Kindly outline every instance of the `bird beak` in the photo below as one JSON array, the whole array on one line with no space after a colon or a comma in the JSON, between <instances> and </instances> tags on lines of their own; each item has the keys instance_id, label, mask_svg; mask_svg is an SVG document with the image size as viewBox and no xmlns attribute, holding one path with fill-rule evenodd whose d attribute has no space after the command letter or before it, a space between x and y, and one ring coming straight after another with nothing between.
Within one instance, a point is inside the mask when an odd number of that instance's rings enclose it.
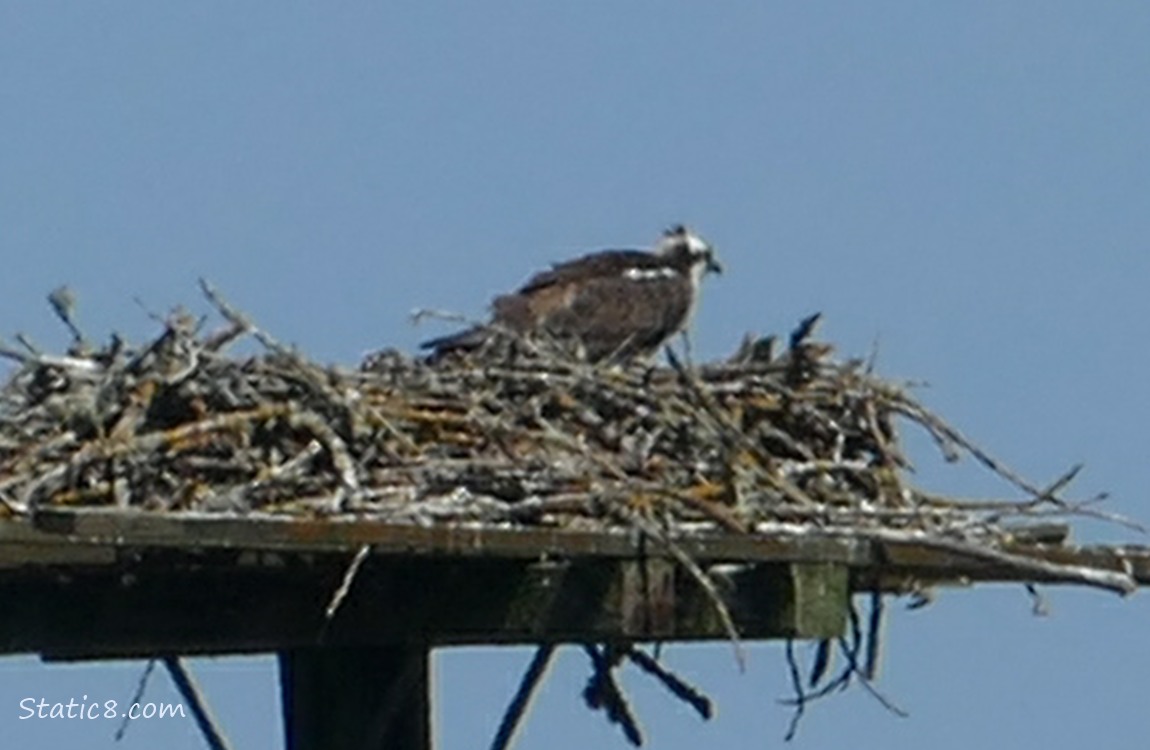
<instances>
[{"instance_id":1,"label":"bird beak","mask_svg":"<svg viewBox=\"0 0 1150 750\"><path fill-rule=\"evenodd\" d=\"M723 272L723 267L712 254L708 254L705 265L705 271L721 275Z\"/></svg>"}]
</instances>

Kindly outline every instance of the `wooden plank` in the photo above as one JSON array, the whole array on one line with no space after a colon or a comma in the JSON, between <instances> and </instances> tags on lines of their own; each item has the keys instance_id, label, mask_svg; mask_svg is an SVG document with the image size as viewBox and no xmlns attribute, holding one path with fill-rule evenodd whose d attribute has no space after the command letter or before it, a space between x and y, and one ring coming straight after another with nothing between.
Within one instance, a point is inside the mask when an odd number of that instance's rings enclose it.
<instances>
[{"instance_id":1,"label":"wooden plank","mask_svg":"<svg viewBox=\"0 0 1150 750\"><path fill-rule=\"evenodd\" d=\"M87 563L93 554L89 547L164 547L182 549L234 549L301 552L352 552L368 544L376 554L537 559L548 556L634 558L652 545L633 533L622 530L610 532L574 531L546 528L504 528L449 526L427 527L394 525L368 519L342 517L325 519L248 516L154 514L140 511L94 509L78 511L50 509L37 512L33 523L17 519L0 522L0 569L21 565L34 554L38 562ZM816 537L792 539L714 533L693 535L677 541L695 559L710 561L797 561L814 559L859 564L867 559L866 547L846 540Z\"/></svg>"},{"instance_id":2,"label":"wooden plank","mask_svg":"<svg viewBox=\"0 0 1150 750\"><path fill-rule=\"evenodd\" d=\"M743 632L770 632L777 638L821 639L839 636L844 632L850 600L849 570L843 566L826 563L766 563L752 566L737 566L721 574L727 590L755 592L754 596L729 597L727 601L734 618ZM708 629L718 630L720 626L714 608L702 606L703 593L697 590L690 593L684 609L704 618Z\"/></svg>"},{"instance_id":3,"label":"wooden plank","mask_svg":"<svg viewBox=\"0 0 1150 750\"><path fill-rule=\"evenodd\" d=\"M429 651L426 645L415 643L380 647L340 648L307 648L281 652L279 658L284 727L287 750L427 750L431 747L430 734Z\"/></svg>"},{"instance_id":4,"label":"wooden plank","mask_svg":"<svg viewBox=\"0 0 1150 750\"><path fill-rule=\"evenodd\" d=\"M574 642L619 639L725 639L714 605L691 575L654 545L631 534L503 529L398 527L371 521L216 517L54 510L38 516L35 524L15 518L0 522L0 593L7 610L0 622L0 653L37 652L52 658L138 657L174 653L228 653L278 651L318 646L383 647L405 642L416 632L433 644ZM827 637L841 632L850 590L902 591L909 587L969 581L1046 580L1039 570L1025 573L994 560L916 543L806 536L770 537L717 534L680 538L675 544L723 582L724 598L744 638ZM1150 582L1150 551L1143 547L1089 548L1029 543L1006 548L1010 552L1052 562L1130 571L1142 583ZM323 616L354 555L365 545L371 550L334 620Z\"/></svg>"},{"instance_id":5,"label":"wooden plank","mask_svg":"<svg viewBox=\"0 0 1150 750\"><path fill-rule=\"evenodd\" d=\"M30 565L110 565L137 549L169 548L190 553L209 550L244 550L252 552L353 552L369 544L374 554L402 556L493 557L513 559L638 558L652 545L632 533L579 531L543 528L437 527L395 526L366 518L296 519L280 517L163 514L105 509L48 509L37 513L34 524L22 519L0 520L0 571ZM881 542L812 533L800 536L738 535L712 531L681 536L675 542L694 559L703 562L828 562L848 565L863 574L905 573L935 580L1016 581L1018 572L980 560L911 542ZM1150 548L1140 546L1090 547L1022 542L1005 546L1002 550L1052 562L1129 571L1140 584L1150 584Z\"/></svg>"},{"instance_id":6,"label":"wooden plank","mask_svg":"<svg viewBox=\"0 0 1150 750\"><path fill-rule=\"evenodd\" d=\"M328 622L324 613L348 566L347 556L283 557L277 567L236 566L237 552L218 551L182 561L167 550L165 556L143 555L112 569L63 571L57 568L34 568L0 574L0 597L9 604L8 614L0 620L0 653L35 652L57 659L143 657L172 653L205 654L277 651L314 646L385 646L408 641L415 633L432 645L676 639L725 639L714 605L695 580L667 559L655 557L638 560L598 559L532 562L526 560L375 557L364 562L335 617ZM724 597L744 638L821 637L841 631L845 611L846 567L824 564L836 582L830 586L805 585L789 563L770 563L753 573L734 577L724 589Z\"/></svg>"}]
</instances>

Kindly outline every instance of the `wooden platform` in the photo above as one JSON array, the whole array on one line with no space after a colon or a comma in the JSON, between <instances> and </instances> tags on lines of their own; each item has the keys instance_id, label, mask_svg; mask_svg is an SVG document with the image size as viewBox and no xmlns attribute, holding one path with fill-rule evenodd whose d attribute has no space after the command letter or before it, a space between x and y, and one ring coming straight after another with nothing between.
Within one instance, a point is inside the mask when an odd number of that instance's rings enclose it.
<instances>
[{"instance_id":1,"label":"wooden platform","mask_svg":"<svg viewBox=\"0 0 1150 750\"><path fill-rule=\"evenodd\" d=\"M164 515L108 510L50 510L31 520L0 519L0 598L6 605L0 624L0 653L36 653L48 659L93 659L257 652L279 652L289 747L298 750L374 747L429 748L427 717L427 654L440 645L720 639L728 638L711 599L665 547L634 534L533 529L393 526L369 521ZM1018 569L932 545L812 534L782 537L715 534L676 539L677 546L710 573L743 639L831 638L844 632L851 593L875 589L896 591L915 586L1020 579ZM1027 542L1007 551L1029 559L1127 572L1140 584L1150 583L1150 552L1143 548L1085 548ZM1032 571L1023 580L1060 582L1060 578ZM350 580L337 611L327 617L337 591ZM334 702L353 714L327 721ZM349 579L349 565L365 549L363 563Z\"/></svg>"},{"instance_id":2,"label":"wooden platform","mask_svg":"<svg viewBox=\"0 0 1150 750\"><path fill-rule=\"evenodd\" d=\"M577 641L617 638L686 640L726 637L712 606L696 581L652 543L631 534L508 529L398 527L366 521L292 520L269 518L184 517L110 511L54 511L37 514L36 521L0 521L0 595L9 606L0 624L0 653L36 652L51 658L104 658L275 651L313 645L386 645L418 640L429 645ZM1018 579L1018 572L926 546L822 537L776 538L718 534L681 539L676 543L715 576L744 638L825 638L842 632L849 592L875 588L897 590L908 585ZM1143 551L1025 544L1017 552L1038 559L1130 570L1140 582L1150 581L1150 555ZM328 621L324 613L358 549L371 548L336 615Z\"/></svg>"}]
</instances>

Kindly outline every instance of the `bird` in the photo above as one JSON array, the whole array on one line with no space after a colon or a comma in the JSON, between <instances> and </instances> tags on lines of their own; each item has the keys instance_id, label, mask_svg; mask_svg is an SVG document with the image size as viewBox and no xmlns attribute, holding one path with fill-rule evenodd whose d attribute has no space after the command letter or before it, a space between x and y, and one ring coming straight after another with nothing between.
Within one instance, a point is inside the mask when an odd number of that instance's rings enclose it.
<instances>
[{"instance_id":1,"label":"bird","mask_svg":"<svg viewBox=\"0 0 1150 750\"><path fill-rule=\"evenodd\" d=\"M709 273L723 273L713 246L682 224L667 229L650 250L612 249L589 253L534 274L516 291L496 297L492 302L490 322L421 343L421 349L431 350L427 360L436 362L453 353L466 353L482 349L502 334L557 343L585 361L622 363L651 356L674 335L684 331L697 305L701 280Z\"/></svg>"}]
</instances>

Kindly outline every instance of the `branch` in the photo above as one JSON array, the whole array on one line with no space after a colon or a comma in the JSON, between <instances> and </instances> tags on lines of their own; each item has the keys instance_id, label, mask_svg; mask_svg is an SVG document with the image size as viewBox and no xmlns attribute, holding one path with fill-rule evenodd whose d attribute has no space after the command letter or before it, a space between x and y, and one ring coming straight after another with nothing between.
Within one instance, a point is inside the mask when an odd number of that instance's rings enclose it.
<instances>
[{"instance_id":1,"label":"branch","mask_svg":"<svg viewBox=\"0 0 1150 750\"><path fill-rule=\"evenodd\" d=\"M230 745L212 717L205 701L202 696L191 675L185 668L179 658L173 657L165 657L163 661L180 695L188 702L196 724L211 750L230 750Z\"/></svg>"}]
</instances>

